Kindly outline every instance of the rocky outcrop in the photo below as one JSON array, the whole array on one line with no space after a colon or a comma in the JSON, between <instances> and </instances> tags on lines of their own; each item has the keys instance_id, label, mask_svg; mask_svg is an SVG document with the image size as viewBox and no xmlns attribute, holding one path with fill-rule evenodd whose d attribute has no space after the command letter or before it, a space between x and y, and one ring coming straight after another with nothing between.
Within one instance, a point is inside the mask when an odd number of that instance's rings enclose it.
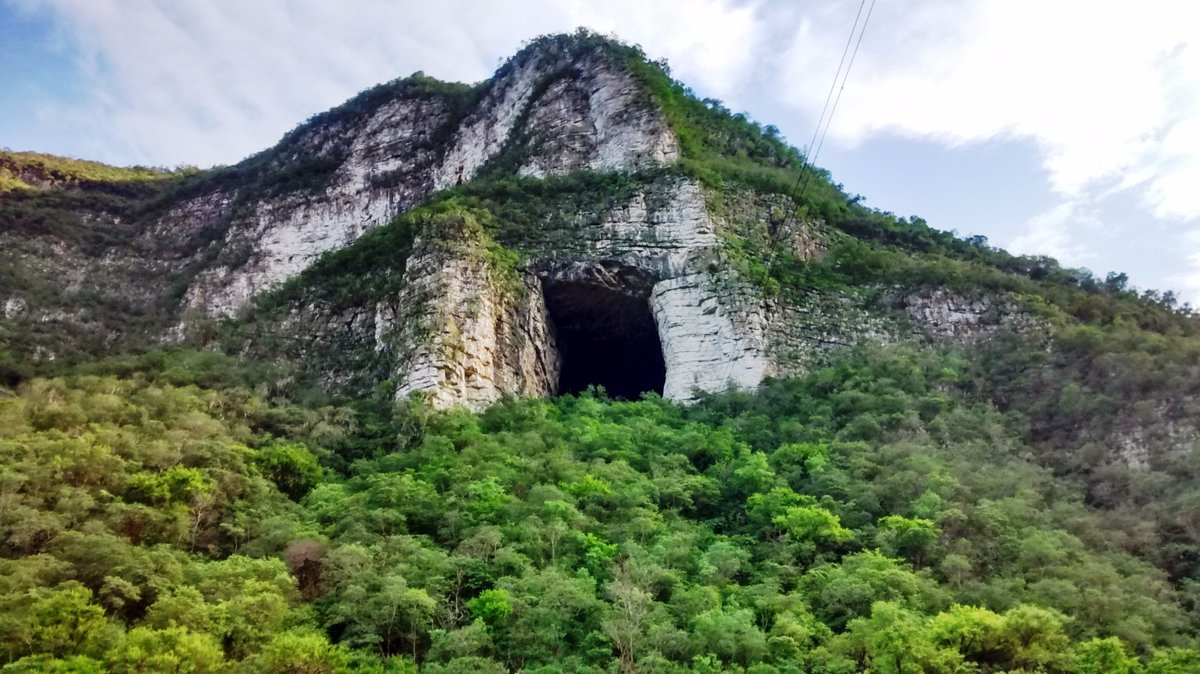
<instances>
[{"instance_id":1,"label":"rocky outcrop","mask_svg":"<svg viewBox=\"0 0 1200 674\"><path fill-rule=\"evenodd\" d=\"M222 218L229 220L219 246L226 253L221 261L207 262L188 289L185 305L193 314L231 316L253 297L296 275L324 252L342 247L441 190L454 187L475 177L487 164L505 153L517 159L521 174L543 176L579 170L625 171L672 162L678 157L678 144L661 114L625 66L603 47L579 50L549 47L531 49L517 57L485 86L483 95L465 115L455 108L455 98L422 90L401 90L397 97L346 123L309 128L291 143L293 150L270 169L280 175L307 170L305 166L335 164L320 190L238 195L228 191L201 195L172 210L155 229L159 234ZM235 198L240 200L238 213L223 212Z\"/></svg>"},{"instance_id":2,"label":"rocky outcrop","mask_svg":"<svg viewBox=\"0 0 1200 674\"><path fill-rule=\"evenodd\" d=\"M903 311L920 337L937 341L964 343L972 343L991 338L1003 331L1029 332L1041 326L1041 322L1027 310L1018 305L1013 299L996 293L970 292L958 292L943 288L927 288L920 291L893 298L890 303Z\"/></svg>"},{"instance_id":3,"label":"rocky outcrop","mask_svg":"<svg viewBox=\"0 0 1200 674\"><path fill-rule=\"evenodd\" d=\"M713 293L720 285L710 273L698 272L663 280L654 286L651 302L659 329L666 369L663 396L669 400L690 401L696 392L716 392L733 389L755 389L772 368L767 356L766 316L752 292Z\"/></svg>"},{"instance_id":4,"label":"rocky outcrop","mask_svg":"<svg viewBox=\"0 0 1200 674\"><path fill-rule=\"evenodd\" d=\"M488 259L480 231L464 227L454 234L439 229L418 242L406 265L405 284L399 298L397 324L381 328L386 332L379 341L388 342L400 354L396 366L397 396L404 397L419 392L439 408L460 405L479 410L506 395L546 396L556 391L560 363L538 278L510 270L497 269ZM505 279L505 271L520 275Z\"/></svg>"},{"instance_id":5,"label":"rocky outcrop","mask_svg":"<svg viewBox=\"0 0 1200 674\"><path fill-rule=\"evenodd\" d=\"M659 113L651 104L642 86L636 82L627 70L604 60L594 58L573 65L556 79L530 107L528 114L529 144L536 149L518 171L521 175L541 177L583 169L598 171L627 171L674 162L679 156L678 143Z\"/></svg>"},{"instance_id":6,"label":"rocky outcrop","mask_svg":"<svg viewBox=\"0 0 1200 674\"><path fill-rule=\"evenodd\" d=\"M847 299L819 295L798 305L768 296L732 270L723 231L742 226L712 215L706 190L692 180L675 177L648 183L627 198L597 213L579 215L567 237L528 237L512 242L525 256L519 301L496 289L476 245L443 251L439 256L416 252L408 263L410 282L400 303L419 320L396 343L421 345L397 370L401 396L423 390L436 404L480 407L507 394L552 394L556 392L556 323L564 318L545 308L545 293L555 290L560 310L576 325L581 313L592 312L593 331L625 331L624 320L633 320L627 301L608 306L588 295L612 294L639 300L653 318L665 371L660 391L668 400L691 401L696 393L756 388L764 377L792 373L816 360L816 355L885 334L888 324ZM523 340L512 338L517 324L523 326ZM557 290L566 283L573 288L569 293Z\"/></svg>"},{"instance_id":7,"label":"rocky outcrop","mask_svg":"<svg viewBox=\"0 0 1200 674\"><path fill-rule=\"evenodd\" d=\"M596 330L611 328L622 319L618 307L639 307L653 324L665 372L660 388L669 400L690 400L695 392L755 387L763 377L786 370L778 355L792 334L779 321L788 313L743 278L731 254L730 237L779 219L779 199L730 193L722 211L696 181L666 173L629 192L603 194L603 206L554 213L555 221L502 242L523 256L519 268L498 271L489 247L495 245L481 231L423 232L407 255L399 292L355 307L305 300L252 330L250 352L328 364L321 381L334 388L370 381L348 371L387 368L399 396L421 391L436 404L482 407L506 395L547 395L559 391L563 353L556 340L556 318L546 305L547 284L576 283L575 293L559 293L576 328L589 311L600 311ZM680 157L679 143L658 106L629 67L626 54L600 42L549 39L531 46L505 64L490 81L474 89L415 78L384 85L308 122L272 149L184 190L138 232L134 245L148 253L143 274L160 288L183 289L180 314L167 336L181 337L200 319L237 316L257 297L299 275L324 254L351 245L365 233L430 199L434 193L474 180L487 171L541 178L581 171L628 173L666 168ZM820 255L822 243L804 222L783 235L799 257ZM588 288L609 292L636 303L569 307Z\"/></svg>"},{"instance_id":8,"label":"rocky outcrop","mask_svg":"<svg viewBox=\"0 0 1200 674\"><path fill-rule=\"evenodd\" d=\"M152 199L81 222L87 240L104 240L99 253L56 241L14 236L6 262L40 260L36 278L17 292L0 287L3 321L36 326L22 351L51 345L55 331L80 333L79 341L109 346L135 323L152 344L208 330L212 319L234 318L244 342L234 347L256 356L301 363L328 389L346 390L388 382L400 397L419 393L438 406L484 407L507 395L551 395L571 386L566 373L605 372L607 362L581 370L580 359L606 359L630 381L682 402L698 393L755 388L765 377L790 375L820 363L829 354L867 340L980 340L1021 322L1024 315L1012 303L991 296L897 290L899 297L879 304L866 292L791 287L784 292L766 271L778 254L799 262L819 259L828 249L832 234L777 189L713 188L676 165L681 146L643 70L630 65L637 52L585 35L539 38L479 86L444 84L419 75L377 87L297 128L275 147L231 167L178 180ZM287 283L359 242L375 246L366 269L343 266L332 293L327 268L313 276L311 292ZM743 157L763 150L764 138L713 138L711 151ZM363 235L393 221L411 228L382 250ZM50 301L33 301L39 284L50 278L62 291ZM106 240L118 230L125 236L116 246ZM119 297L93 288L123 288ZM360 281L371 293L347 291Z\"/></svg>"},{"instance_id":9,"label":"rocky outcrop","mask_svg":"<svg viewBox=\"0 0 1200 674\"><path fill-rule=\"evenodd\" d=\"M350 313L303 322L311 328L288 327L281 332L319 335L313 340L326 345L319 358L337 358L333 371L355 366L341 353L377 353L382 360L358 357L357 363L383 363L400 397L419 393L438 406L464 405L477 410L507 395L552 395L562 391L571 357L610 358L612 352L586 352L603 341L631 340L629 349L641 349L642 314L647 317L662 372L659 382L643 390L659 390L669 400L690 401L696 393L755 388L766 377L792 375L821 364L840 351L866 341L894 342L912 338L913 322L900 311L882 310L864 293L795 288L776 295L750 282L736 269L738 258L729 241L758 237L777 205L746 200L732 217L728 195L714 208L715 196L691 179L669 174L645 180L614 203L602 198L603 205L547 214L548 221L529 224L514 232L499 222L483 227L487 212L457 218L431 217L402 265L403 277L399 292L367 302ZM793 223L784 244L819 255L824 247L822 228L811 223ZM611 367L653 367L653 360L632 352L615 357ZM504 243L518 258L505 260L496 256L501 247L486 231L507 233ZM592 332L589 345L573 344L581 330Z\"/></svg>"},{"instance_id":10,"label":"rocky outcrop","mask_svg":"<svg viewBox=\"0 0 1200 674\"><path fill-rule=\"evenodd\" d=\"M184 305L198 314L233 315L254 296L298 274L324 252L347 245L364 233L427 198L433 191L432 176L438 152L434 137L452 116L449 101L422 96L389 101L345 130L341 142L348 146L320 192L296 191L278 195L242 196L239 213L224 214L219 209L235 200L235 194L206 194L185 203L164 218L159 228L187 227L189 222L230 218L220 249L241 251L234 261L203 268L189 288ZM276 170L283 173L306 162L327 161L336 154L324 139L330 131L319 128L297 141L306 159L282 162Z\"/></svg>"},{"instance_id":11,"label":"rocky outcrop","mask_svg":"<svg viewBox=\"0 0 1200 674\"><path fill-rule=\"evenodd\" d=\"M480 244L415 252L407 267L410 279L400 303L415 320L412 327L403 330L400 342L419 345L397 371L400 396L423 390L436 404L481 407L507 394L551 394L557 392L559 359L555 338L555 317L545 309L543 284L569 284L625 294L646 303L655 320L666 370L663 395L671 400L690 400L694 392L756 387L767 371L765 319L750 290L722 292L710 267L719 266L720 246L702 189L692 181L678 179L650 186L599 215L594 222L583 224L569 249L550 244L528 246L522 251L528 257L517 293L498 287L480 253ZM616 330L622 316L596 313L594 330ZM727 287L739 288L737 280L726 274Z\"/></svg>"}]
</instances>

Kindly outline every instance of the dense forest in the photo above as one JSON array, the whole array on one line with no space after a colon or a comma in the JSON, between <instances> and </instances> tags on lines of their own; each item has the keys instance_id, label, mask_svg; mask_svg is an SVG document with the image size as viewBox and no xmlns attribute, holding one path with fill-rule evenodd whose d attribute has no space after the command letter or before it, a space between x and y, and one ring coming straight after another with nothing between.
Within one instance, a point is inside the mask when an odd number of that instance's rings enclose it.
<instances>
[{"instance_id":1,"label":"dense forest","mask_svg":"<svg viewBox=\"0 0 1200 674\"><path fill-rule=\"evenodd\" d=\"M1181 674L1200 671L1200 451L1186 424L1200 417L1200 322L1170 293L1134 290L1122 273L1103 277L930 228L923 220L868 209L767 127L696 96L638 49L584 32L536 39L532 46L607 50L635 73L680 140L680 163L626 174L575 173L543 179L515 176L524 139L505 149L472 181L448 190L322 259L230 321L202 325L188 347L149 346L176 315L156 304L150 317L113 307L106 320L142 340L140 348L88 338L63 358L34 362L27 347L62 338L51 323L26 326L0 320L0 672L709 672ZM895 342L849 347L802 375L680 406L650 392L638 400L615 400L599 389L547 399L506 399L481 412L436 411L417 399L396 400L387 380L349 394L329 394L304 366L247 350L248 336L295 303L355 304L396 292L415 235L446 218L469 218L490 237L486 253L510 271L522 263L514 242L536 235L570 237L571 217L680 175L703 184L716 198L749 190L773 200L779 216L753 238L730 242L726 263L774 300L819 289L885 306L896 290L947 289L1005 296L1035 320L1037 330L1005 331L978 343ZM399 95L447 95L454 124L489 85L449 85L419 74L377 87L300 126L275 147L233 166L204 170L121 169L28 153L0 153L0 223L7 234L49 238L104 254L125 230L135 231L181 198L218 186L240 188L241 207L255 194L318 189L337 162L313 157L276 172L314 125L341 125ZM818 222L831 233L822 256L802 261L780 246L780 231L796 221ZM29 301L79 299L61 287L42 287ZM0 268L0 287L33 287L13 269Z\"/></svg>"},{"instance_id":2,"label":"dense forest","mask_svg":"<svg viewBox=\"0 0 1200 674\"><path fill-rule=\"evenodd\" d=\"M351 406L304 407L271 401L266 372L214 354L181 351L105 361L64 376L27 380L0 401L0 607L0 656L12 672L274 671L557 671L1192 672L1199 666L1195 585L1178 585L1151 562L1125 550L1122 523L1085 503L1078 486L1037 463L1017 417L971 401L973 366L952 351L896 347L864 350L802 378L771 383L755 394L729 393L684 408L654 397L614 402L597 392L548 400L509 400L479 415L364 399Z\"/></svg>"}]
</instances>

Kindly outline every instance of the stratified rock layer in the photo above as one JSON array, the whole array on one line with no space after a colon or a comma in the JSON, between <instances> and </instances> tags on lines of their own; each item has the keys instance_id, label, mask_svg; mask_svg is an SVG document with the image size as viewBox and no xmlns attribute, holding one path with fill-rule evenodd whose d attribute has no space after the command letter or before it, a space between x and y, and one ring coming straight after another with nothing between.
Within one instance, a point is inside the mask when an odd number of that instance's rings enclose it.
<instances>
[{"instance_id":1,"label":"stratified rock layer","mask_svg":"<svg viewBox=\"0 0 1200 674\"><path fill-rule=\"evenodd\" d=\"M473 109L459 123L449 99L421 92L387 102L352 124L311 129L296 142L310 158L341 157L324 189L252 199L239 215L219 214L219 209L233 200L233 194L207 194L180 205L163 219L162 228L174 228L183 220L233 218L220 247L242 251L235 264L219 264L205 268L188 289L185 305L195 313L232 316L257 294L272 289L310 265L321 253L344 246L438 191L468 182L502 153L523 150L522 174L544 176L580 170L629 171L676 160L679 146L660 114L627 70L616 65L607 51L536 50L514 63L504 75L491 81Z\"/></svg>"},{"instance_id":2,"label":"stratified rock layer","mask_svg":"<svg viewBox=\"0 0 1200 674\"><path fill-rule=\"evenodd\" d=\"M755 387L772 367L767 355L766 317L756 292L733 274L718 271L722 248L702 190L692 181L677 179L635 193L627 202L610 209L594 224L581 226L570 248L532 245L523 250L527 257L519 288L495 282L495 270L488 269L482 241L465 234L452 235L455 246L431 246L421 241L406 265L408 280L400 302L406 328L397 332L397 345L418 345L408 357L400 357L395 375L400 396L422 390L437 404L481 407L509 394L544 395L557 393L559 367L553 319L545 309L542 284L568 282L643 298L654 315L666 367L664 396L673 400L690 400L696 392ZM615 327L598 323L593 329L601 332Z\"/></svg>"},{"instance_id":3,"label":"stratified rock layer","mask_svg":"<svg viewBox=\"0 0 1200 674\"><path fill-rule=\"evenodd\" d=\"M662 351L644 362L664 365L661 393L670 400L689 401L698 393L753 388L768 376L786 376L820 362L826 353L868 340L964 339L995 334L1021 312L1000 299L934 293L873 304L862 295L795 289L781 296L750 281L748 259L776 246L800 261L822 257L833 235L814 221L790 219L795 204L781 197L733 187L713 192L679 170L680 142L625 54L601 42L548 39L521 52L481 86L446 85L419 76L382 86L306 123L270 150L180 188L135 220L104 218L89 222L100 233L124 232L127 238L97 254L57 242L0 233L12 245L6 261L33 269L27 260L49 259L32 271L67 289L55 302L33 301L34 293L0 288L4 321L39 326L41 344L26 348L36 358L54 358L52 325L84 335L79 341L116 345L125 315L146 318L138 324L158 341L177 340L216 319L232 318L245 328L243 349L261 357L298 362L333 390L387 384L398 396L423 395L436 405L481 408L508 395L558 394L564 359L546 292L570 283L572 290L556 295L576 335L594 311L594 330L621 332L622 311L639 315L639 335L652 323L658 338L637 342ZM383 295L346 298L298 292L252 326L257 301L312 267L323 255L352 245L370 231L454 188L480 180L561 178L572 198L546 202L535 223L481 223L491 216L443 220L377 261L393 271ZM127 289L90 303L75 300L88 286ZM351 269L344 272L369 276L379 270ZM495 253L517 253L519 262Z\"/></svg>"}]
</instances>

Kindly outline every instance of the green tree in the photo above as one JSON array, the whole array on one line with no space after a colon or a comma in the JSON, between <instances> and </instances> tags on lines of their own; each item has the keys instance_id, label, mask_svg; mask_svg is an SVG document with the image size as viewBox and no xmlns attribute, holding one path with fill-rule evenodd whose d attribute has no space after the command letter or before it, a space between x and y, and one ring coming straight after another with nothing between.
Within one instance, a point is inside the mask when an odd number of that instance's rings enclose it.
<instances>
[{"instance_id":1,"label":"green tree","mask_svg":"<svg viewBox=\"0 0 1200 674\"><path fill-rule=\"evenodd\" d=\"M759 662L767 653L767 637L755 624L753 611L746 609L740 609L728 611L721 608L713 608L697 615L692 623L694 646L697 653L714 655L724 663L746 666Z\"/></svg>"},{"instance_id":2,"label":"green tree","mask_svg":"<svg viewBox=\"0 0 1200 674\"><path fill-rule=\"evenodd\" d=\"M183 628L171 628L160 630L139 627L130 631L121 642L110 650L105 657L106 666L115 674L141 674L145 672L175 672L193 674L214 674L225 671L229 666L217 641L208 634L191 632Z\"/></svg>"},{"instance_id":3,"label":"green tree","mask_svg":"<svg viewBox=\"0 0 1200 674\"><path fill-rule=\"evenodd\" d=\"M900 602L912 607L927 605L938 600L938 594L928 579L915 573L899 562L889 558L876 551L869 551L845 556L839 564L825 564L808 571L801 580L801 587L812 601L815 614L831 627L841 630L852 617L869 617L873 603L881 601Z\"/></svg>"},{"instance_id":4,"label":"green tree","mask_svg":"<svg viewBox=\"0 0 1200 674\"><path fill-rule=\"evenodd\" d=\"M936 614L929 625L929 634L934 643L940 646L952 648L969 660L983 665L993 665L1003 662L1006 655L1004 636L1004 617L984 608L961 605L954 605L947 611Z\"/></svg>"},{"instance_id":5,"label":"green tree","mask_svg":"<svg viewBox=\"0 0 1200 674\"><path fill-rule=\"evenodd\" d=\"M15 653L46 653L58 657L76 654L101 633L107 623L103 609L92 603L92 592L73 580L55 589L35 589L30 592L31 603L24 618L25 623L16 634L10 632L9 639L16 637L16 643L10 642L7 646Z\"/></svg>"},{"instance_id":6,"label":"green tree","mask_svg":"<svg viewBox=\"0 0 1200 674\"><path fill-rule=\"evenodd\" d=\"M1064 631L1064 617L1056 611L1032 605L1020 605L1004 613L1003 637L1012 665L1030 670L1062 668L1070 661L1070 642Z\"/></svg>"},{"instance_id":7,"label":"green tree","mask_svg":"<svg viewBox=\"0 0 1200 674\"><path fill-rule=\"evenodd\" d=\"M1124 644L1114 636L1106 638L1094 638L1076 646L1071 665L1071 671L1075 674L1140 674L1142 667L1138 661L1127 654Z\"/></svg>"},{"instance_id":8,"label":"green tree","mask_svg":"<svg viewBox=\"0 0 1200 674\"><path fill-rule=\"evenodd\" d=\"M619 573L614 581L606 588L611 604L601 624L605 634L611 638L618 655L621 672L628 673L636 671L639 649L642 645L654 603L650 593L640 587L628 573Z\"/></svg>"},{"instance_id":9,"label":"green tree","mask_svg":"<svg viewBox=\"0 0 1200 674\"><path fill-rule=\"evenodd\" d=\"M918 674L931 671L953 671L961 659L957 650L938 648L931 638L924 621L919 615L893 602L878 602L872 605L870 618L857 618L849 623L847 635L849 642L862 650L870 670L882 674Z\"/></svg>"},{"instance_id":10,"label":"green tree","mask_svg":"<svg viewBox=\"0 0 1200 674\"><path fill-rule=\"evenodd\" d=\"M492 588L484 591L477 597L469 601L467 605L473 617L480 620L489 625L499 625L511 615L512 609L510 595L507 590Z\"/></svg>"},{"instance_id":11,"label":"green tree","mask_svg":"<svg viewBox=\"0 0 1200 674\"><path fill-rule=\"evenodd\" d=\"M247 672L268 672L272 674L340 674L355 671L350 668L351 658L343 647L330 644L326 636L318 632L301 630L289 630L273 636L258 653L243 663L243 669Z\"/></svg>"},{"instance_id":12,"label":"green tree","mask_svg":"<svg viewBox=\"0 0 1200 674\"><path fill-rule=\"evenodd\" d=\"M853 537L853 533L842 526L838 517L826 509L819 506L792 506L773 519L774 523L798 541L820 543L839 543L847 541Z\"/></svg>"},{"instance_id":13,"label":"green tree","mask_svg":"<svg viewBox=\"0 0 1200 674\"><path fill-rule=\"evenodd\" d=\"M890 555L906 557L919 565L932 553L932 548L937 541L940 533L935 523L931 520L920 518L909 518L897 515L890 515L879 519L879 531L877 538L880 548Z\"/></svg>"},{"instance_id":14,"label":"green tree","mask_svg":"<svg viewBox=\"0 0 1200 674\"><path fill-rule=\"evenodd\" d=\"M411 587L403 576L367 570L350 576L340 582L327 613L326 623L343 627L345 640L353 645L373 648L383 656L405 651L417 660L431 627L437 603L424 589Z\"/></svg>"},{"instance_id":15,"label":"green tree","mask_svg":"<svg viewBox=\"0 0 1200 674\"><path fill-rule=\"evenodd\" d=\"M1146 674L1185 674L1189 672L1200 671L1200 649L1192 648L1166 648L1155 651L1146 666Z\"/></svg>"},{"instance_id":16,"label":"green tree","mask_svg":"<svg viewBox=\"0 0 1200 674\"><path fill-rule=\"evenodd\" d=\"M257 450L255 461L264 475L284 493L294 500L299 500L321 481L324 472L316 456L304 446L293 443L273 443Z\"/></svg>"}]
</instances>

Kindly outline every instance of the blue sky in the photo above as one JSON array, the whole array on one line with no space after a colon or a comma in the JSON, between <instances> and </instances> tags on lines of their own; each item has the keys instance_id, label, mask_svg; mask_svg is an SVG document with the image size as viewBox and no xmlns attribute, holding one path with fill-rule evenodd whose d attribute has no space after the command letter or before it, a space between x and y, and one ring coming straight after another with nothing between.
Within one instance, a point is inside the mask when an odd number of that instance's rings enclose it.
<instances>
[{"instance_id":1,"label":"blue sky","mask_svg":"<svg viewBox=\"0 0 1200 674\"><path fill-rule=\"evenodd\" d=\"M447 80L481 81L528 37L586 26L641 44L651 57L669 59L675 75L696 89L781 130L798 146L809 140L859 3L848 0L605 0L451 0L446 2L286 0L0 0L0 147L58 153L121 164L196 165L228 164L272 144L289 128L367 87L418 70ZM877 0L871 22L819 160L848 191L865 196L867 204L902 215L919 215L936 227L981 235L1015 252L1053 255L1068 265L1127 272L1138 287L1172 289L1200 305L1200 29L1200 7L1189 0Z\"/></svg>"}]
</instances>

